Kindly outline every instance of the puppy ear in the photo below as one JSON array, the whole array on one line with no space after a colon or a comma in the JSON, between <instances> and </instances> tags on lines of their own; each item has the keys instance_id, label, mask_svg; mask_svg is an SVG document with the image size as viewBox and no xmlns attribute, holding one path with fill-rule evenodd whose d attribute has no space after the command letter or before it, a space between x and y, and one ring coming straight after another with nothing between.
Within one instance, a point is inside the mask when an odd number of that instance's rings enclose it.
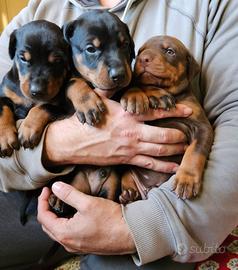
<instances>
[{"instance_id":1,"label":"puppy ear","mask_svg":"<svg viewBox=\"0 0 238 270\"><path fill-rule=\"evenodd\" d=\"M192 81L195 76L199 73L200 69L200 68L197 62L191 54L189 53L187 57L187 61L188 65L187 66L188 78L190 82Z\"/></svg>"},{"instance_id":2,"label":"puppy ear","mask_svg":"<svg viewBox=\"0 0 238 270\"><path fill-rule=\"evenodd\" d=\"M126 32L129 38L129 42L130 54L130 59L131 63L132 61L135 57L135 45L133 40L130 34L129 28L128 28L127 24L123 23L126 30Z\"/></svg>"},{"instance_id":3,"label":"puppy ear","mask_svg":"<svg viewBox=\"0 0 238 270\"><path fill-rule=\"evenodd\" d=\"M10 37L8 50L10 58L13 59L15 55L16 50L17 40L16 36L17 30L15 30L11 33Z\"/></svg>"},{"instance_id":4,"label":"puppy ear","mask_svg":"<svg viewBox=\"0 0 238 270\"><path fill-rule=\"evenodd\" d=\"M64 24L62 28L63 33L65 40L69 43L70 43L70 39L73 35L75 28L75 21L71 21L71 22Z\"/></svg>"}]
</instances>

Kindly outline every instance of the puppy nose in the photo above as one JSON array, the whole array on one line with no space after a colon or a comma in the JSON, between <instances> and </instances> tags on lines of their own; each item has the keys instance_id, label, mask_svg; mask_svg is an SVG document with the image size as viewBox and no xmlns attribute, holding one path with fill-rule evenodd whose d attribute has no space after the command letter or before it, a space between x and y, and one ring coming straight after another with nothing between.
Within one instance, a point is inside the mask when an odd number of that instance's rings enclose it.
<instances>
[{"instance_id":1,"label":"puppy nose","mask_svg":"<svg viewBox=\"0 0 238 270\"><path fill-rule=\"evenodd\" d=\"M124 68L120 67L115 68L114 66L114 68L110 68L109 72L109 76L113 82L118 83L119 83L123 80L125 76L125 72Z\"/></svg>"},{"instance_id":2,"label":"puppy nose","mask_svg":"<svg viewBox=\"0 0 238 270\"><path fill-rule=\"evenodd\" d=\"M145 54L140 55L138 61L139 59L139 63L143 66L147 66L151 61L152 63L153 58L151 57L153 56L147 53Z\"/></svg>"},{"instance_id":3,"label":"puppy nose","mask_svg":"<svg viewBox=\"0 0 238 270\"><path fill-rule=\"evenodd\" d=\"M30 90L31 94L33 97L37 97L42 96L43 92L43 87L39 84L31 84Z\"/></svg>"}]
</instances>

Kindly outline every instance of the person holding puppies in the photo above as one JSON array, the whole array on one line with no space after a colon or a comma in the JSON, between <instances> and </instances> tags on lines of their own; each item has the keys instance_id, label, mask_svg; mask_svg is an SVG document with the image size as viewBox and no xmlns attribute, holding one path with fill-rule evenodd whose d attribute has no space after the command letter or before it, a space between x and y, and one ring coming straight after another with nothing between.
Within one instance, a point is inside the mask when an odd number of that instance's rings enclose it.
<instances>
[{"instance_id":1,"label":"person holding puppies","mask_svg":"<svg viewBox=\"0 0 238 270\"><path fill-rule=\"evenodd\" d=\"M158 35L167 35L174 36L181 40L190 51L201 67L200 75L195 82L195 94L202 103L208 117L213 126L215 138L204 175L202 192L199 197L191 200L178 199L172 189L173 177L159 187L151 189L146 200L139 200L123 207L115 202L83 194L66 184L58 182L53 185L53 192L59 198L77 209L76 215L70 219L59 218L48 209L49 189L44 188L39 200L38 219L49 236L63 245L67 251L75 253L94 254L82 256L81 269L94 269L96 264L98 269L137 269L137 265L143 265L141 269L192 269L192 265L179 263L194 262L206 258L211 254L192 252L198 248L202 249L204 245L214 247L221 243L238 222L237 203L237 178L238 173L236 163L238 157L237 146L237 102L238 98L237 63L232 60L236 52L238 32L238 16L235 11L238 6L237 1L188 1L185 6L179 1L101 1L100 3L123 19L129 26L137 51L148 38ZM108 165L121 164L130 164L164 172L176 172L178 167L177 163L167 163L154 158L159 156L174 155L183 152L186 145L186 136L178 130L161 128L144 125L142 121L149 121L164 117L188 117L192 112L188 107L180 105L170 111L152 110L144 115L133 116L125 112L118 103L111 100L103 99L108 111L103 128L98 128L80 124L76 116L50 124L46 130L39 145L32 150L14 152L11 158L0 160L1 172L1 189L5 191L31 189L44 186L50 178L69 172L73 168L66 165L79 164ZM16 206L21 198L19 193L0 194L0 202L1 223L0 229L3 251L8 259L1 261L1 267L21 269L15 265L29 265L35 263L45 248L50 242L42 232L34 219L23 228L11 225L9 218L16 220ZM1 77L4 76L11 64L7 55L7 51L9 34L16 28L32 20L43 19L50 20L61 26L66 22L75 19L87 9L98 7L98 1L62 0L57 1L41 0L29 2L28 7L17 16L6 29L0 39ZM17 236L25 244L22 250L14 240ZM21 250L21 254L16 256L14 260L8 257L16 250ZM25 233L30 229L39 239ZM27 258L29 249L32 255L31 259ZM42 244L32 249L36 242ZM12 210L6 216L6 209Z\"/></svg>"}]
</instances>

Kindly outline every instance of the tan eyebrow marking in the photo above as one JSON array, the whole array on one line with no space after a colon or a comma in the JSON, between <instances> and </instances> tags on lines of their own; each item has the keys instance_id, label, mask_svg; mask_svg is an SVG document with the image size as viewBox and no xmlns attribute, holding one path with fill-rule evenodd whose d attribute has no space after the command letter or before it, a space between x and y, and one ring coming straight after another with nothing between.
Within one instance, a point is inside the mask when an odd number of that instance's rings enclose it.
<instances>
[{"instance_id":1,"label":"tan eyebrow marking","mask_svg":"<svg viewBox=\"0 0 238 270\"><path fill-rule=\"evenodd\" d=\"M31 54L27 51L23 53L23 55L26 61L30 61L31 59Z\"/></svg>"},{"instance_id":2,"label":"tan eyebrow marking","mask_svg":"<svg viewBox=\"0 0 238 270\"><path fill-rule=\"evenodd\" d=\"M50 53L48 57L48 62L53 63L54 63L57 57L57 56L54 55L54 53Z\"/></svg>"},{"instance_id":3,"label":"tan eyebrow marking","mask_svg":"<svg viewBox=\"0 0 238 270\"><path fill-rule=\"evenodd\" d=\"M122 44L125 40L125 39L124 35L120 32L119 31L118 36L120 41Z\"/></svg>"},{"instance_id":4,"label":"tan eyebrow marking","mask_svg":"<svg viewBox=\"0 0 238 270\"><path fill-rule=\"evenodd\" d=\"M100 40L97 38L95 38L92 42L93 45L97 48L99 48L101 44Z\"/></svg>"}]
</instances>

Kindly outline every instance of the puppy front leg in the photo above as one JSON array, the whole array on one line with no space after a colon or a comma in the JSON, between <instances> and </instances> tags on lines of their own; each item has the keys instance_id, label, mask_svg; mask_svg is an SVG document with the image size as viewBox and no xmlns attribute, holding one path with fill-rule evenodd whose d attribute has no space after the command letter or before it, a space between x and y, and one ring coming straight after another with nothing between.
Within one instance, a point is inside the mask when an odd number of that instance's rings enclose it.
<instances>
[{"instance_id":1,"label":"puppy front leg","mask_svg":"<svg viewBox=\"0 0 238 270\"><path fill-rule=\"evenodd\" d=\"M54 120L54 113L52 112L53 108L52 109L53 106L47 104L43 104L43 105L36 106L30 109L27 116L23 121L20 126L18 130L19 141L24 148L33 148L37 145L39 144L42 134L45 128L48 123Z\"/></svg>"},{"instance_id":2,"label":"puppy front leg","mask_svg":"<svg viewBox=\"0 0 238 270\"><path fill-rule=\"evenodd\" d=\"M149 102L148 98L142 89L141 89L137 87L133 87L131 88L125 92L120 101L121 104L124 110L129 112L130 113L142 114L148 111L149 107Z\"/></svg>"},{"instance_id":3,"label":"puppy front leg","mask_svg":"<svg viewBox=\"0 0 238 270\"><path fill-rule=\"evenodd\" d=\"M179 168L176 173L175 180L173 184L173 189L178 196L184 198L184 199L188 198L192 198L193 196L197 196L201 188L203 174L205 167L206 161L210 151L212 145L213 139L213 133L212 128L206 119L204 118L203 122L198 122L198 124L193 126L193 131L196 130L192 136L193 138L190 144L186 150Z\"/></svg>"},{"instance_id":4,"label":"puppy front leg","mask_svg":"<svg viewBox=\"0 0 238 270\"><path fill-rule=\"evenodd\" d=\"M121 186L122 192L120 196L119 195L119 200L121 204L125 205L134 201L141 199L141 196L133 177L131 172L128 169L123 175L121 181Z\"/></svg>"},{"instance_id":5,"label":"puppy front leg","mask_svg":"<svg viewBox=\"0 0 238 270\"><path fill-rule=\"evenodd\" d=\"M134 87L128 90L122 97L120 102L125 111L127 111L131 113L142 114L146 112L149 108L156 109L162 109L169 110L175 107L175 101L174 97L165 90L161 88L153 87L155 86L151 86L149 87L141 87L143 88Z\"/></svg>"},{"instance_id":6,"label":"puppy front leg","mask_svg":"<svg viewBox=\"0 0 238 270\"><path fill-rule=\"evenodd\" d=\"M184 199L188 199L191 198L199 193L201 186L203 173L206 161L206 156L195 151L197 143L195 140L191 145L189 145L185 153L180 166L176 174L175 179L173 185L173 189L179 198L180 197Z\"/></svg>"},{"instance_id":7,"label":"puppy front leg","mask_svg":"<svg viewBox=\"0 0 238 270\"><path fill-rule=\"evenodd\" d=\"M106 109L104 104L101 99L94 91L85 81L84 79L80 78L72 78L67 89L67 98L71 101L76 112L76 114L78 118L81 123L85 123L85 122L90 125L93 125L100 122L102 114L104 113Z\"/></svg>"},{"instance_id":8,"label":"puppy front leg","mask_svg":"<svg viewBox=\"0 0 238 270\"><path fill-rule=\"evenodd\" d=\"M162 109L169 110L176 107L176 104L175 99L170 93L165 90L161 88L157 88L152 86L145 89L144 91L149 100L149 102L150 108L155 109Z\"/></svg>"},{"instance_id":9,"label":"puppy front leg","mask_svg":"<svg viewBox=\"0 0 238 270\"><path fill-rule=\"evenodd\" d=\"M9 103L12 102L7 98L0 98L0 157L4 157L13 155L12 154L14 149L19 151L19 144L17 136L17 130L13 112Z\"/></svg>"},{"instance_id":10,"label":"puppy front leg","mask_svg":"<svg viewBox=\"0 0 238 270\"><path fill-rule=\"evenodd\" d=\"M197 196L201 188L203 174L205 167L206 161L208 157L212 146L213 140L213 129L200 105L196 99L193 95L189 95L184 99L179 102L188 106L193 109L193 114L189 118L180 120L189 128L185 132L189 141L189 145L186 150L179 168L176 174L174 183L173 188L178 196L184 198L192 198L193 196ZM175 120L174 128L178 127ZM184 131L183 129L180 130Z\"/></svg>"}]
</instances>

